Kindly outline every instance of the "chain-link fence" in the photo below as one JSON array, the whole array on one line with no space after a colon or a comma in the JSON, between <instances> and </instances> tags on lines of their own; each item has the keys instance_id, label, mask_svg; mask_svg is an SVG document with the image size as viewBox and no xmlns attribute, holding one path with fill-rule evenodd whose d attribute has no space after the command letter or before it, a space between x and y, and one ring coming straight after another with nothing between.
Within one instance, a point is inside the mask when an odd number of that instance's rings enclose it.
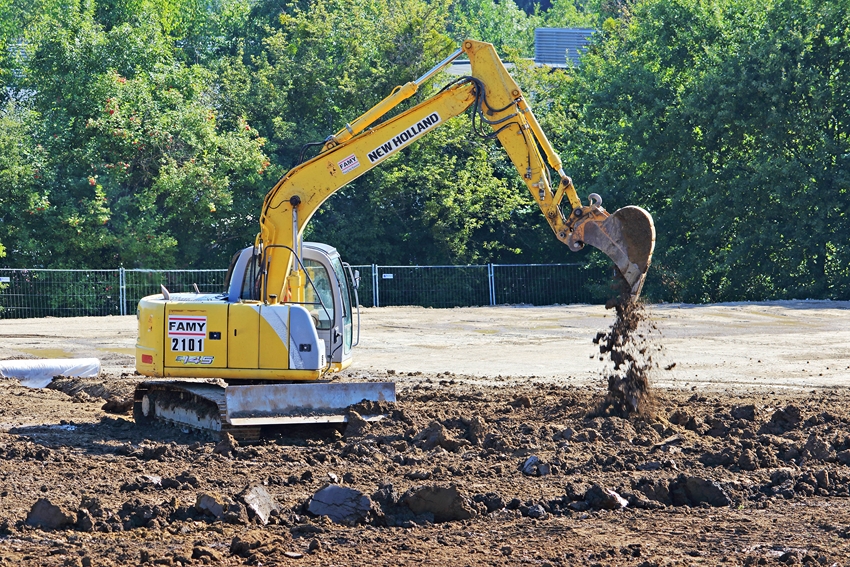
<instances>
[{"instance_id":1,"label":"chain-link fence","mask_svg":"<svg viewBox=\"0 0 850 567\"><path fill-rule=\"evenodd\" d=\"M359 301L364 307L414 305L433 307L480 306L507 304L522 304L543 305L604 302L609 293L610 274L607 270L576 263L566 264L497 264L454 266L391 266L363 265L351 266L360 274Z\"/></svg>"},{"instance_id":2,"label":"chain-link fence","mask_svg":"<svg viewBox=\"0 0 850 567\"><path fill-rule=\"evenodd\" d=\"M217 292L223 289L227 270L148 270L138 269L128 270L123 269L109 270L0 269L0 319L43 317L98 316L134 314L139 300L144 296L159 293L162 284L171 292L193 292L196 285L201 292Z\"/></svg>"},{"instance_id":3,"label":"chain-link fence","mask_svg":"<svg viewBox=\"0 0 850 567\"><path fill-rule=\"evenodd\" d=\"M363 307L414 305L438 307L479 306L505 304L524 304L541 305L600 302L604 300L608 277L605 270L576 264L488 264L459 266L387 266L369 265L351 266L360 274L359 301ZM0 319L43 317L96 316L135 314L138 300L147 295L159 294L161 284L172 292L190 292L213 293L223 291L226 270L122 270L98 270L0 269Z\"/></svg>"}]
</instances>

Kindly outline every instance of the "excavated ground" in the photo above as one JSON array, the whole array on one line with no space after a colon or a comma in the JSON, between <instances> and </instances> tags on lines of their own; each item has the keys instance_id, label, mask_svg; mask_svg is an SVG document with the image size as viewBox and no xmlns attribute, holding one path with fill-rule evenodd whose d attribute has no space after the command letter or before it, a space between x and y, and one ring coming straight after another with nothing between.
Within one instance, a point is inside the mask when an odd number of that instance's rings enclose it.
<instances>
[{"instance_id":1,"label":"excavated ground","mask_svg":"<svg viewBox=\"0 0 850 567\"><path fill-rule=\"evenodd\" d=\"M343 380L396 380L400 400L377 425L357 423L343 433L333 428L276 430L258 444L240 446L202 434L165 427L138 429L117 401L128 399L138 378L121 369L131 361L116 354L108 371L96 379L58 379L47 389L29 389L12 380L0 380L0 565L458 565L850 565L850 393L834 385L845 377L846 351L837 371L834 355L822 370L829 385L805 388L743 386L704 388L686 374L654 393L653 418L592 417L607 392L603 373L588 384L545 378L397 370L416 363L405 357L393 371L365 367L344 373ZM667 336L692 342L693 355L680 349L662 361L658 377L691 370L705 352L690 334ZM15 358L29 340L16 325L4 325L9 337L0 358ZM338 521L313 514L330 485L346 497L332 513ZM272 508L265 525L246 495L259 490ZM761 361L766 353L750 350L752 369L765 382L772 372ZM43 332L31 333L38 348L52 331L47 320ZM818 363L812 352L797 351L788 367L800 356ZM714 356L709 364L723 374L724 359ZM587 351L593 354L592 333L582 333ZM68 337L75 333L67 321L56 331ZM818 319L806 311L806 326ZM779 333L770 348L781 348ZM740 335L729 340L746 346Z\"/></svg>"},{"instance_id":2,"label":"excavated ground","mask_svg":"<svg viewBox=\"0 0 850 567\"><path fill-rule=\"evenodd\" d=\"M114 379L65 380L54 389L32 390L8 381L0 386L0 415L8 427L0 436L0 565L244 565L400 565L452 563L459 565L845 565L850 552L850 401L844 392L791 395L708 395L667 391L657 396L655 421L629 420L616 417L586 418L603 393L540 383L523 388L472 388L453 375L421 376L421 385L400 392L400 401L385 421L341 434L335 429L277 432L257 445L239 447L169 428L139 430L126 415L104 414L103 400L85 393L128 395L131 381ZM371 498L366 509L347 526L308 513L310 497L329 483L351 488ZM250 516L237 495L259 484L281 505L265 525ZM409 500L431 488L448 489L449 499L416 514ZM204 497L221 502L229 511L219 515L199 504ZM35 414L47 425L14 425L15 421L30 422ZM35 509L42 498L59 509Z\"/></svg>"}]
</instances>

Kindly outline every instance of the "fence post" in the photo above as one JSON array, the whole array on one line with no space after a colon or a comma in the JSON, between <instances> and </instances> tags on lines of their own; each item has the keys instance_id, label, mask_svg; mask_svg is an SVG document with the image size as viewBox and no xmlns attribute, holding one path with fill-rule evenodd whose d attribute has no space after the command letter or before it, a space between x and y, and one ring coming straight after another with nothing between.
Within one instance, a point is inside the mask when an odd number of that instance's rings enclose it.
<instances>
[{"instance_id":1,"label":"fence post","mask_svg":"<svg viewBox=\"0 0 850 567\"><path fill-rule=\"evenodd\" d=\"M489 296L490 306L495 306L496 304L495 284L494 279L494 267L492 263L488 263L488 276L489 292Z\"/></svg>"},{"instance_id":2,"label":"fence post","mask_svg":"<svg viewBox=\"0 0 850 567\"><path fill-rule=\"evenodd\" d=\"M125 270L122 266L119 269L119 291L120 313L122 316L127 315L126 296L126 277Z\"/></svg>"},{"instance_id":3,"label":"fence post","mask_svg":"<svg viewBox=\"0 0 850 567\"><path fill-rule=\"evenodd\" d=\"M379 283L378 274L378 268L376 264L372 264L373 293L373 307L379 307L379 298L378 287Z\"/></svg>"}]
</instances>

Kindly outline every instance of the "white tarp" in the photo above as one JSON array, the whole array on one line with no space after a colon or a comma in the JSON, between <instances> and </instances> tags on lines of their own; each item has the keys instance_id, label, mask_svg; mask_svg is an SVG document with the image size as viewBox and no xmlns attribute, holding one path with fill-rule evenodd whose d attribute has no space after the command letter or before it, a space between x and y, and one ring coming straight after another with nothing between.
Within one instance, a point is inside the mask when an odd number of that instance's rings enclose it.
<instances>
[{"instance_id":1,"label":"white tarp","mask_svg":"<svg viewBox=\"0 0 850 567\"><path fill-rule=\"evenodd\" d=\"M0 361L0 378L18 378L23 385L35 388L45 387L55 376L78 377L97 377L100 373L102 367L98 358L81 358L77 359L33 359Z\"/></svg>"}]
</instances>

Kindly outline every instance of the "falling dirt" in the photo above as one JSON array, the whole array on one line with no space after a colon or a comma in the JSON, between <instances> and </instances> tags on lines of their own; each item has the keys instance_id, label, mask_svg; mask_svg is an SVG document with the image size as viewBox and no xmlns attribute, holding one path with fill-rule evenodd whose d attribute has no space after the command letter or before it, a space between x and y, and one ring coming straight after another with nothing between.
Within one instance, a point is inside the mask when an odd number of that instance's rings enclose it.
<instances>
[{"instance_id":1,"label":"falling dirt","mask_svg":"<svg viewBox=\"0 0 850 567\"><path fill-rule=\"evenodd\" d=\"M650 319L642 301L630 297L630 287L621 276L616 275L613 285L618 292L617 296L606 304L607 308L615 310L615 319L608 332L599 332L592 342L599 346L600 358L609 360L612 365L607 377L607 391L604 398L592 412L593 416L610 415L628 418L633 415L648 419L652 417L653 396L650 387L650 372L656 365L653 360L653 353L661 348L657 343L660 337Z\"/></svg>"}]
</instances>

